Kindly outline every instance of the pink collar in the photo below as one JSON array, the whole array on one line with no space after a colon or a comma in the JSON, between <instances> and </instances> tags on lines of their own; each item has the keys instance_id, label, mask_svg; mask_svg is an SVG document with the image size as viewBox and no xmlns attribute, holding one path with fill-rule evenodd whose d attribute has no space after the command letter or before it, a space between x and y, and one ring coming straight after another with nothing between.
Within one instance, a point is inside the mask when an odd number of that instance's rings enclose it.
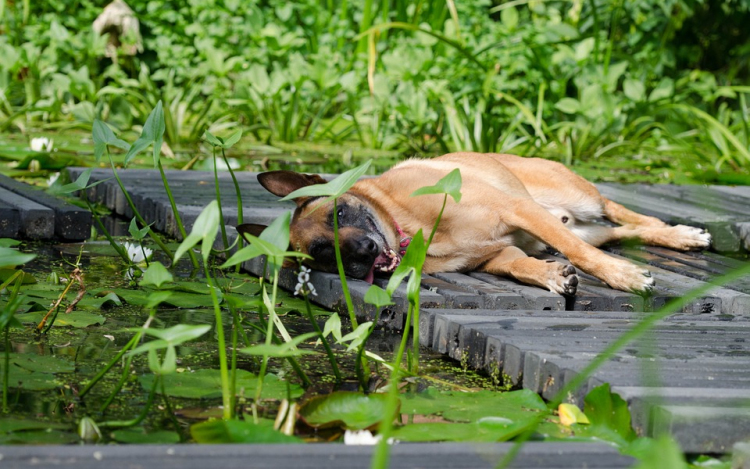
<instances>
[{"instance_id":1,"label":"pink collar","mask_svg":"<svg viewBox=\"0 0 750 469\"><path fill-rule=\"evenodd\" d=\"M399 247L400 245L399 253L402 257L405 255L407 247L408 247L413 237L406 235L397 222L393 218L393 222L400 238Z\"/></svg>"}]
</instances>

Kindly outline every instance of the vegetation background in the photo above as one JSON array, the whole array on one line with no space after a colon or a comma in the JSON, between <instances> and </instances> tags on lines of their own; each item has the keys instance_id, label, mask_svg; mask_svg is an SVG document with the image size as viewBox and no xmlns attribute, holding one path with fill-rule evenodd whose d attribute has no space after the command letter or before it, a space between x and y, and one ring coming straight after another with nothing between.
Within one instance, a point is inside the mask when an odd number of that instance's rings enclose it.
<instances>
[{"instance_id":1,"label":"vegetation background","mask_svg":"<svg viewBox=\"0 0 750 469\"><path fill-rule=\"evenodd\" d=\"M314 152L322 169L340 171L362 156L383 156L375 170L405 156L437 154L455 150L508 152L561 160L592 179L714 183L750 183L750 110L747 103L750 92L750 0L529 0L456 2L452 0L316 0L287 1L193 0L131 0L128 4L140 24L140 34L110 27L101 37L92 27L108 0L3 0L0 4L0 126L0 159L9 164L2 171L16 175L56 169L88 158L77 146L90 131L94 117L105 121L118 133L137 132L159 99L165 103L166 141L175 154L175 167L211 156L202 139L206 129L219 136L241 127L246 135L233 155L245 157L252 151L284 149L278 164L291 161L289 152ZM27 153L29 139L40 134L55 137L57 151L42 158ZM268 161L239 157L238 165L256 170Z\"/></svg>"}]
</instances>

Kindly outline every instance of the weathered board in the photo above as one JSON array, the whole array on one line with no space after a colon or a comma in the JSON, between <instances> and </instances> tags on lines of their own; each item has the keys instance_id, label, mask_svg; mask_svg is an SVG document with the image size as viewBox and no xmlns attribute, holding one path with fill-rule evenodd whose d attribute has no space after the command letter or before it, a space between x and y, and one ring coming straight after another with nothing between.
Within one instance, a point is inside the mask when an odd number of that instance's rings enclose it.
<instances>
[{"instance_id":1,"label":"weathered board","mask_svg":"<svg viewBox=\"0 0 750 469\"><path fill-rule=\"evenodd\" d=\"M92 217L89 211L66 202L29 185L0 174L0 237L5 237L43 240L55 238L66 241L78 241L86 239L90 236L91 230Z\"/></svg>"},{"instance_id":2,"label":"weathered board","mask_svg":"<svg viewBox=\"0 0 750 469\"><path fill-rule=\"evenodd\" d=\"M40 446L36 447L8 446L0 448L0 457L3 469L24 469L31 467L38 469L96 469L104 467L111 469L150 467L165 469L204 469L208 467L219 467L223 469L273 469L286 468L309 469L317 468L338 469L369 467L375 446L351 446L332 444L283 445L273 444L212 445L134 445L82 446ZM488 469L496 467L513 447L513 443L401 443L391 447L389 467L393 469L420 468L443 469ZM573 468L610 469L631 467L636 462L633 458L619 454L616 449L604 443L548 442L528 442L524 446L509 468L528 469Z\"/></svg>"},{"instance_id":3,"label":"weathered board","mask_svg":"<svg viewBox=\"0 0 750 469\"><path fill-rule=\"evenodd\" d=\"M612 256L623 256L647 265L657 282L655 293L647 298L613 290L591 276L581 274L578 294L572 299L508 279L479 272L423 275L421 296L420 343L488 373L503 373L514 383L551 398L598 354L652 310L747 263L712 252L678 252L661 248L616 246L608 249ZM746 404L750 401L750 279L741 279L727 285L718 286L658 324L651 334L625 347L593 374L576 394L566 397L580 404L586 391L606 381L630 403L634 427L645 436L670 431L689 452L727 452L734 443L750 436L750 413ZM750 228L750 189L725 187L631 186L603 184L598 187L607 196L638 211L675 223L686 223L706 227L712 234L720 251L738 252L748 248ZM157 229L175 237L180 237L159 173L148 170L125 170L118 172L139 211ZM204 206L216 198L212 173L167 171L167 179L188 232ZM266 224L294 206L290 203L282 203L259 186L254 173L238 173L245 222ZM363 302L368 283L349 279L349 286L357 313L361 318L379 318L380 327L401 331L405 318L407 302L403 285L394 296L394 305L379 310ZM336 275L314 272L310 277L317 290L316 303L335 310L345 310L342 286ZM127 217L133 216L114 178L89 190L87 197ZM237 221L235 189L228 174L221 173L220 190L226 223L233 225ZM294 271L283 271L281 285L291 291L297 282ZM254 259L243 266L252 273L263 275L263 259ZM91 180L103 180L113 176L110 170L94 170ZM74 178L82 170L73 168L70 173ZM377 279L375 283L384 286L388 279Z\"/></svg>"}]
</instances>

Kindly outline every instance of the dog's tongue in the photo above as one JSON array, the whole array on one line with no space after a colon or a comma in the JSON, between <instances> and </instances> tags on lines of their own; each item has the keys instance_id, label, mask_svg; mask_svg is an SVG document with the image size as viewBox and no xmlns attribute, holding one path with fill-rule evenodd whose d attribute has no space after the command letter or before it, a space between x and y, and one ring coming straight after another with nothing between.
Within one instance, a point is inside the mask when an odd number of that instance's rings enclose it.
<instances>
[{"instance_id":1,"label":"dog's tongue","mask_svg":"<svg viewBox=\"0 0 750 469\"><path fill-rule=\"evenodd\" d=\"M368 283L372 284L374 280L375 267L378 265L381 265L387 262L389 262L389 258L382 251L374 261L372 266L370 270L365 277L364 280Z\"/></svg>"}]
</instances>

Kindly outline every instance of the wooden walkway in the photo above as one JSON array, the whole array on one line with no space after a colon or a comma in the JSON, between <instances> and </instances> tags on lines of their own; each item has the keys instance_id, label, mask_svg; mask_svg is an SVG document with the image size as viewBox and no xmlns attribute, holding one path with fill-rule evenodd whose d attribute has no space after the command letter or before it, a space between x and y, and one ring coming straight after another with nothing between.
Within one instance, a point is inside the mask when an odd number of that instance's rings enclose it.
<instances>
[{"instance_id":1,"label":"wooden walkway","mask_svg":"<svg viewBox=\"0 0 750 469\"><path fill-rule=\"evenodd\" d=\"M745 263L713 252L682 253L660 248L610 248L612 256L624 256L649 265L658 287L649 299L611 289L592 277L582 275L577 296L572 299L485 273L447 273L424 276L421 295L422 317L420 343L488 373L505 373L513 383L550 397L603 349L651 310ZM635 427L643 436L671 432L687 452L728 452L734 443L750 437L750 277L714 290L658 324L653 333L626 347L596 373L576 396L569 396L579 402L586 390L603 382L612 383L614 390L629 402ZM714 237L716 250L735 253L750 248L750 187L692 187L600 184L601 193L636 210L673 223L686 223L707 228ZM124 170L119 173L142 215L160 231L177 237L176 226L158 173L150 170ZM212 173L168 171L167 176L188 230L204 206L215 198ZM245 222L268 223L293 204L280 202L258 185L254 173L237 173L242 189ZM327 308L343 310L342 287L336 275L314 272L311 277L319 295L315 300ZM88 197L127 217L133 216L113 179L91 189ZM405 287L395 294L395 304L381 311L381 327L401 330L406 309ZM236 223L236 205L230 177L225 173L220 176L225 218L230 225ZM362 300L369 284L352 279L349 284L359 317L372 318L376 311ZM292 289L297 279L291 271L282 276L283 286ZM91 181L111 178L109 170L94 170ZM245 267L256 275L262 272L261 261L249 262ZM70 169L73 179L82 169ZM388 279L375 279L383 287Z\"/></svg>"}]
</instances>

